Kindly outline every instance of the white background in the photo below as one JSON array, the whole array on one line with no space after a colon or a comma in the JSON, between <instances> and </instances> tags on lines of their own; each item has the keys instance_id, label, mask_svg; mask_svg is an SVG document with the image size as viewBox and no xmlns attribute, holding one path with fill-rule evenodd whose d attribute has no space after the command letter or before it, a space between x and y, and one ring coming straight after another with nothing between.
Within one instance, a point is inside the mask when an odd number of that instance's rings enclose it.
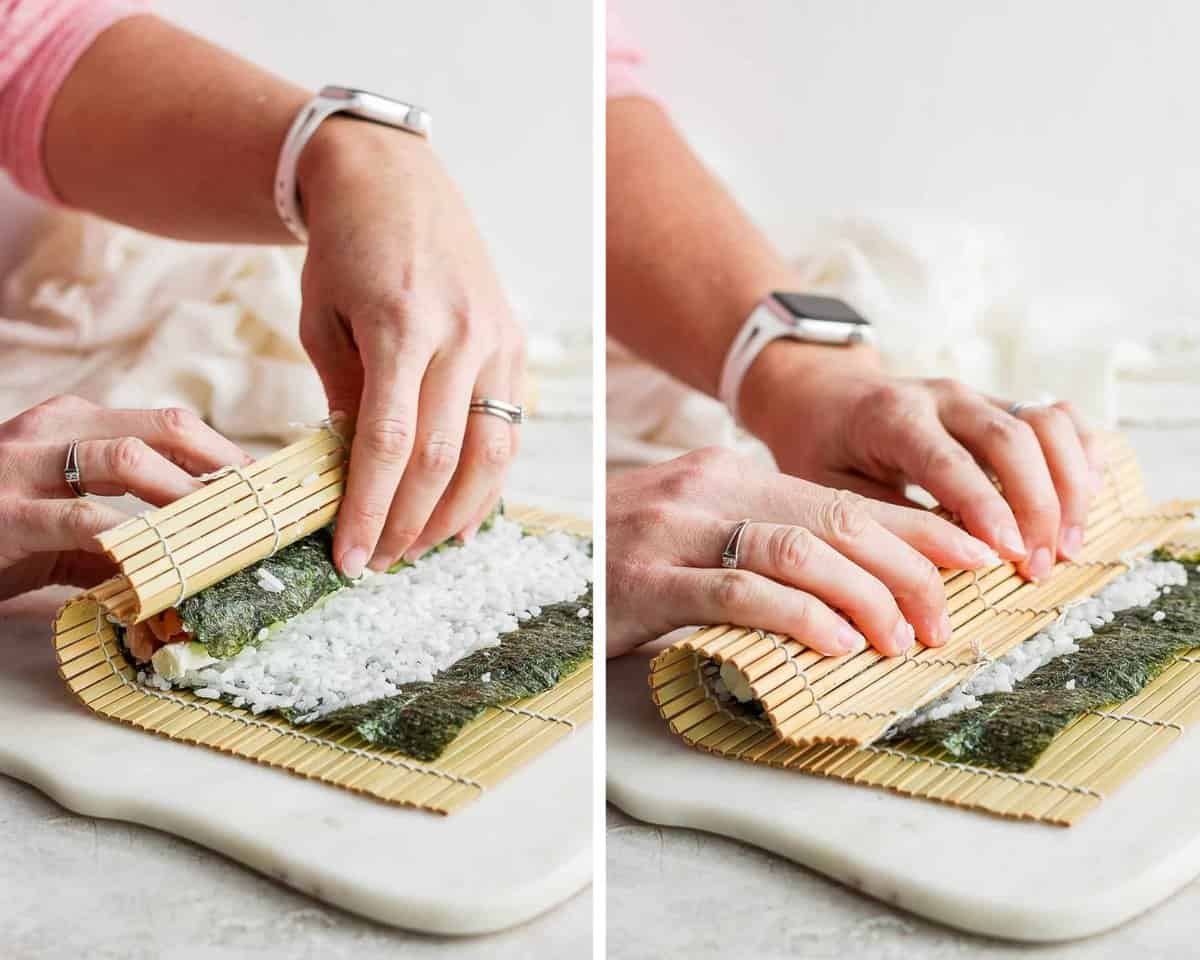
<instances>
[{"instance_id":1,"label":"white background","mask_svg":"<svg viewBox=\"0 0 1200 960\"><path fill-rule=\"evenodd\" d=\"M994 4L956 0L807 0L756 0L740 4L719 0L625 0L622 18L648 55L648 74L692 142L787 254L800 254L811 220L820 216L893 210L999 227L1020 253L1031 286L1040 292L1114 299L1131 330L1161 329L1185 314L1193 330L1200 327L1200 132L1194 108L1200 77L1194 46L1200 27L1200 5L1180 0L1151 3L1024 0Z\"/></svg>"},{"instance_id":2,"label":"white background","mask_svg":"<svg viewBox=\"0 0 1200 960\"><path fill-rule=\"evenodd\" d=\"M434 114L436 147L464 192L490 246L513 305L533 330L566 332L585 343L590 337L592 286L592 21L590 4L579 0L507 0L503 4L476 0L337 0L257 0L251 3L158 0L157 13L312 89L330 82L358 86L422 104ZM5 254L4 235L18 226L17 202L5 195L0 203L0 258ZM152 78L147 78L147 95L153 95Z\"/></svg>"}]
</instances>

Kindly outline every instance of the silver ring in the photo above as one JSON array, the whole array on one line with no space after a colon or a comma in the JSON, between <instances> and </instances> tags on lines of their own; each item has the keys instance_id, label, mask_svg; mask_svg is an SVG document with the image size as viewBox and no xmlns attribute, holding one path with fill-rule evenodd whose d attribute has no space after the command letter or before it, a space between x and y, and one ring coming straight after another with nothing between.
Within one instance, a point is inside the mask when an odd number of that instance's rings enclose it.
<instances>
[{"instance_id":1,"label":"silver ring","mask_svg":"<svg viewBox=\"0 0 1200 960\"><path fill-rule=\"evenodd\" d=\"M745 530L752 521L748 519L743 519L736 524L721 556L721 567L729 569L736 569L739 565L740 544Z\"/></svg>"},{"instance_id":2,"label":"silver ring","mask_svg":"<svg viewBox=\"0 0 1200 960\"><path fill-rule=\"evenodd\" d=\"M513 425L521 425L526 417L523 405L507 403L503 401L480 397L472 399L469 406L469 412L485 413L501 418Z\"/></svg>"},{"instance_id":3,"label":"silver ring","mask_svg":"<svg viewBox=\"0 0 1200 960\"><path fill-rule=\"evenodd\" d=\"M77 454L78 440L72 440L68 448L63 473L65 481L75 496L81 498L87 495L82 484Z\"/></svg>"},{"instance_id":4,"label":"silver ring","mask_svg":"<svg viewBox=\"0 0 1200 960\"><path fill-rule=\"evenodd\" d=\"M1049 406L1050 404L1044 401L1030 401L1018 401L1011 404L1006 408L1007 413L1014 417L1019 417L1020 413L1028 409L1037 409Z\"/></svg>"}]
</instances>

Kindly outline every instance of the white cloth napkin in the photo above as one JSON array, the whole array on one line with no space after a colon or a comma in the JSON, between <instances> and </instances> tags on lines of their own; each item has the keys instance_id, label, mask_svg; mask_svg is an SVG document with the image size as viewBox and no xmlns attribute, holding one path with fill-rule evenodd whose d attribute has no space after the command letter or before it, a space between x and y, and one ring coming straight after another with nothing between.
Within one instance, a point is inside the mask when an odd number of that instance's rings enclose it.
<instances>
[{"instance_id":1,"label":"white cloth napkin","mask_svg":"<svg viewBox=\"0 0 1200 960\"><path fill-rule=\"evenodd\" d=\"M1117 305L1100 297L1039 294L1030 288L1018 256L1000 233L969 224L931 222L901 214L831 220L815 227L798 264L800 288L844 298L873 322L888 369L899 376L951 376L991 395L1010 400L1052 397L1072 400L1094 423L1113 426L1117 418L1118 375L1157 363L1146 346L1126 338ZM721 404L662 374L613 342L608 349L608 455L612 466L654 462L697 447L718 444L763 452L753 441L738 432Z\"/></svg>"},{"instance_id":2,"label":"white cloth napkin","mask_svg":"<svg viewBox=\"0 0 1200 960\"><path fill-rule=\"evenodd\" d=\"M122 407L184 407L201 415L217 430L233 438L287 441L326 416L327 406L321 383L299 340L301 248L183 243L163 239L76 212L50 212L35 234L27 255L5 280L0 301L0 355L6 372L0 379L0 419L5 419L55 394L71 392L104 405ZM530 371L536 378L536 413L558 418L590 418L590 335L574 338L530 332Z\"/></svg>"}]
</instances>

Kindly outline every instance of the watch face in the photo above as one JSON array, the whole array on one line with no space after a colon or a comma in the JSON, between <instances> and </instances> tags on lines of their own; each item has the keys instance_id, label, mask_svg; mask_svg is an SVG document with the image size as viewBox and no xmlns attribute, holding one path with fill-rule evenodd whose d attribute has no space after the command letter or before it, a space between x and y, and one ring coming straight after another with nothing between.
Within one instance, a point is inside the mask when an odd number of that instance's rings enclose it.
<instances>
[{"instance_id":1,"label":"watch face","mask_svg":"<svg viewBox=\"0 0 1200 960\"><path fill-rule=\"evenodd\" d=\"M862 325L869 325L869 321L864 318L845 302L839 299L814 295L783 292L774 292L771 296L795 317L823 320L840 323Z\"/></svg>"}]
</instances>

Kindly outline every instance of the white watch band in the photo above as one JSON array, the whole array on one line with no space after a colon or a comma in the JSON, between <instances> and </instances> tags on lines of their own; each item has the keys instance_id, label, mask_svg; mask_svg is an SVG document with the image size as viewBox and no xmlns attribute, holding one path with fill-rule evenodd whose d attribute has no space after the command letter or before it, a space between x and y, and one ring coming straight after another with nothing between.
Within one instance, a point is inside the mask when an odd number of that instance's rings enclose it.
<instances>
[{"instance_id":1,"label":"white watch band","mask_svg":"<svg viewBox=\"0 0 1200 960\"><path fill-rule=\"evenodd\" d=\"M307 242L307 231L300 205L296 179L298 161L304 148L322 123L336 113L346 113L362 119L394 127L425 138L430 137L432 121L428 113L418 107L366 92L337 86L326 86L298 112L285 137L278 160L274 184L274 200L279 217L291 233L302 242Z\"/></svg>"},{"instance_id":2,"label":"white watch band","mask_svg":"<svg viewBox=\"0 0 1200 960\"><path fill-rule=\"evenodd\" d=\"M762 301L755 307L735 337L726 355L718 385L718 397L737 423L742 423L738 411L738 398L742 383L749 369L763 349L770 343L782 337L792 337L796 335L794 328L779 318L771 308L768 301Z\"/></svg>"}]
</instances>

